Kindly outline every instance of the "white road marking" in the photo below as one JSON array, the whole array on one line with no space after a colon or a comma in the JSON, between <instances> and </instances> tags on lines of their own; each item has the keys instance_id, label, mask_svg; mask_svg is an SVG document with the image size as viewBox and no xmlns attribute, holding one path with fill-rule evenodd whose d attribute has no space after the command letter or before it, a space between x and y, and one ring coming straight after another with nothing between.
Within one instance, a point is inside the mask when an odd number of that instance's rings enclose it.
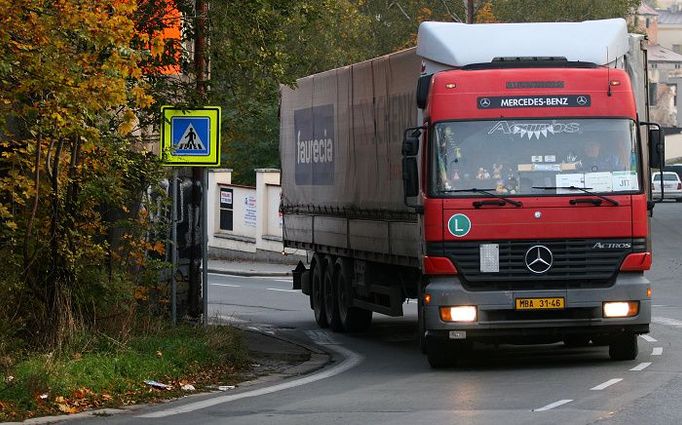
<instances>
[{"instance_id":1,"label":"white road marking","mask_svg":"<svg viewBox=\"0 0 682 425\"><path fill-rule=\"evenodd\" d=\"M646 368L652 364L651 362L644 362L630 369L630 371L641 371Z\"/></svg>"},{"instance_id":2,"label":"white road marking","mask_svg":"<svg viewBox=\"0 0 682 425\"><path fill-rule=\"evenodd\" d=\"M292 279L288 280L280 279L274 279L275 281L289 283L293 283L293 280Z\"/></svg>"},{"instance_id":3,"label":"white road marking","mask_svg":"<svg viewBox=\"0 0 682 425\"><path fill-rule=\"evenodd\" d=\"M190 412L241 399L255 397L272 393L304 385L331 377L342 373L358 365L363 360L362 356L341 346L330 345L329 349L344 357L343 361L335 366L312 375L268 387L242 393L230 395L224 395L205 400L187 404L173 408L165 409L137 416L139 418L161 418Z\"/></svg>"},{"instance_id":4,"label":"white road marking","mask_svg":"<svg viewBox=\"0 0 682 425\"><path fill-rule=\"evenodd\" d=\"M651 306L653 307L668 307L668 305L655 304L653 305Z\"/></svg>"},{"instance_id":5,"label":"white road marking","mask_svg":"<svg viewBox=\"0 0 682 425\"><path fill-rule=\"evenodd\" d=\"M282 292L295 293L299 293L302 291L298 290L289 289L275 288L266 288L267 290L271 291Z\"/></svg>"},{"instance_id":6,"label":"white road marking","mask_svg":"<svg viewBox=\"0 0 682 425\"><path fill-rule=\"evenodd\" d=\"M537 409L533 409L533 412L537 412L546 411L565 404L569 403L573 401L572 399L563 399L565 400L560 400Z\"/></svg>"},{"instance_id":7,"label":"white road marking","mask_svg":"<svg viewBox=\"0 0 682 425\"><path fill-rule=\"evenodd\" d=\"M590 389L590 390L595 391L603 390L604 389L621 381L622 381L622 378L615 378L609 380Z\"/></svg>"},{"instance_id":8,"label":"white road marking","mask_svg":"<svg viewBox=\"0 0 682 425\"><path fill-rule=\"evenodd\" d=\"M226 287L236 288L240 288L241 287L240 285L232 284L213 283L212 283L209 285L213 286Z\"/></svg>"},{"instance_id":9,"label":"white road marking","mask_svg":"<svg viewBox=\"0 0 682 425\"><path fill-rule=\"evenodd\" d=\"M682 327L682 321L674 319L662 317L652 317L651 322L654 323L670 326L675 327Z\"/></svg>"},{"instance_id":10,"label":"white road marking","mask_svg":"<svg viewBox=\"0 0 682 425\"><path fill-rule=\"evenodd\" d=\"M663 347L654 347L651 354L653 356L658 356L662 355L663 349Z\"/></svg>"},{"instance_id":11,"label":"white road marking","mask_svg":"<svg viewBox=\"0 0 682 425\"><path fill-rule=\"evenodd\" d=\"M642 337L641 338L648 342L656 342L658 341L654 338L648 335L644 334L638 336Z\"/></svg>"}]
</instances>

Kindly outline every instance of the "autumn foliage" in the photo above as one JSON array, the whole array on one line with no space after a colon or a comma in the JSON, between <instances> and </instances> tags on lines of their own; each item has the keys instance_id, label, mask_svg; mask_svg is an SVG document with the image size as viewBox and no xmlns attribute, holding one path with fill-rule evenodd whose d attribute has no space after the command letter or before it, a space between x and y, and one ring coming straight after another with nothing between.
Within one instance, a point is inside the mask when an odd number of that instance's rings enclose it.
<instances>
[{"instance_id":1,"label":"autumn foliage","mask_svg":"<svg viewBox=\"0 0 682 425\"><path fill-rule=\"evenodd\" d=\"M121 282L135 282L134 272L144 266L148 249L159 246L143 237L149 233L148 211L141 202L148 185L161 179L158 163L142 150L139 120L154 102L146 75L162 64L164 50L144 48L163 42L155 39L156 30L140 31L142 25L151 24L143 13L149 13L154 1L142 8L133 0L103 0L92 2L77 0L0 0L0 271L0 334L5 342L15 338L35 344L59 345L76 332L107 315L117 315L134 292Z\"/></svg>"}]
</instances>

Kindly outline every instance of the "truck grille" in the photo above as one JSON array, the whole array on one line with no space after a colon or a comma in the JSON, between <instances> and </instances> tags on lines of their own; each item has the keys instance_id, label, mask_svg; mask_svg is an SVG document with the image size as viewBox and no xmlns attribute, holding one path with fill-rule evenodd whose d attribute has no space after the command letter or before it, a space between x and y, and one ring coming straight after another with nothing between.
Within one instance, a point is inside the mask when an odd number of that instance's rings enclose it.
<instances>
[{"instance_id":1,"label":"truck grille","mask_svg":"<svg viewBox=\"0 0 682 425\"><path fill-rule=\"evenodd\" d=\"M606 287L614 285L616 275L622 261L628 253L646 251L646 239L574 239L570 240L532 240L457 242L434 243L427 246L428 255L447 256L455 263L464 286L471 290L557 289L564 288L583 288ZM551 250L553 257L552 267L545 273L537 274L530 271L525 265L525 256L528 249L536 245L543 245ZM480 244L499 244L499 272L493 273L480 271ZM603 248L607 244L631 244L630 248ZM603 244L601 249L595 248L595 244Z\"/></svg>"}]
</instances>

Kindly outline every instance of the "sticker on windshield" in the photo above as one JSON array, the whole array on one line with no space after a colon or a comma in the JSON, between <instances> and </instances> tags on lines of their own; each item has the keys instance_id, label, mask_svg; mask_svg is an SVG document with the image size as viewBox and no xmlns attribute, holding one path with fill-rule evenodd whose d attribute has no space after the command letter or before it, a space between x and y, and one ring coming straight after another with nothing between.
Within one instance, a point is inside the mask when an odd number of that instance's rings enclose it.
<instances>
[{"instance_id":1,"label":"sticker on windshield","mask_svg":"<svg viewBox=\"0 0 682 425\"><path fill-rule=\"evenodd\" d=\"M547 138L553 135L568 133L568 134L580 132L581 128L580 123L574 122L560 123L555 121L551 122L541 123L536 122L532 123L517 123L505 121L497 121L488 132L489 136L496 133L508 135L516 135L522 138L526 138L530 140L535 137L538 141L542 137Z\"/></svg>"},{"instance_id":2,"label":"sticker on windshield","mask_svg":"<svg viewBox=\"0 0 682 425\"><path fill-rule=\"evenodd\" d=\"M454 236L459 238L467 235L471 231L472 224L469 218L465 214L458 213L451 216L448 222L448 229L450 233Z\"/></svg>"},{"instance_id":3,"label":"sticker on windshield","mask_svg":"<svg viewBox=\"0 0 682 425\"><path fill-rule=\"evenodd\" d=\"M613 180L611 172L592 172L590 173L585 173L585 188L591 188L590 190L594 192L613 192Z\"/></svg>"},{"instance_id":4,"label":"sticker on windshield","mask_svg":"<svg viewBox=\"0 0 682 425\"><path fill-rule=\"evenodd\" d=\"M632 191L639 190L639 185L637 176L636 172L630 171L617 171L613 173L612 178L613 192L622 191Z\"/></svg>"}]
</instances>

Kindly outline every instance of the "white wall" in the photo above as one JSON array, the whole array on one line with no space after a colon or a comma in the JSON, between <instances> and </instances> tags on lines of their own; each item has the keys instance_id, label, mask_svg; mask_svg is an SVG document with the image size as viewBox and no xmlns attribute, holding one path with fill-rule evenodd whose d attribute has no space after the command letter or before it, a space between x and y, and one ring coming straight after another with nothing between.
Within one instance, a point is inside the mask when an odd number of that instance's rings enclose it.
<instances>
[{"instance_id":1,"label":"white wall","mask_svg":"<svg viewBox=\"0 0 682 425\"><path fill-rule=\"evenodd\" d=\"M209 170L209 185L208 198L209 218L208 222L209 248L209 253L223 250L241 253L256 254L262 252L279 255L285 252L289 254L305 255L304 251L288 249L283 250L281 217L279 209L281 191L280 180L280 171L276 169L256 169L257 182L256 187L248 187L231 184L231 170L227 169ZM233 194L233 230L224 230L220 228L220 200L221 188L231 189Z\"/></svg>"}]
</instances>

